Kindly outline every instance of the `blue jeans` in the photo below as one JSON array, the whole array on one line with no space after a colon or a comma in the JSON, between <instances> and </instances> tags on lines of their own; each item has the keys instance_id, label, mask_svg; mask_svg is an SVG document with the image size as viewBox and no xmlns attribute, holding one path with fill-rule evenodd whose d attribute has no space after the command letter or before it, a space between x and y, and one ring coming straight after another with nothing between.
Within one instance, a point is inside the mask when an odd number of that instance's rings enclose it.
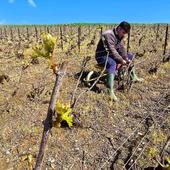
<instances>
[{"instance_id":1,"label":"blue jeans","mask_svg":"<svg viewBox=\"0 0 170 170\"><path fill-rule=\"evenodd\" d=\"M116 70L116 65L119 63L113 59L112 56L108 56L108 58L106 66L106 71L110 74L115 74ZM107 56L102 56L100 57L96 57L96 59L97 63L104 66L107 58ZM131 53L128 53L128 59L131 60L135 57L135 55Z\"/></svg>"}]
</instances>

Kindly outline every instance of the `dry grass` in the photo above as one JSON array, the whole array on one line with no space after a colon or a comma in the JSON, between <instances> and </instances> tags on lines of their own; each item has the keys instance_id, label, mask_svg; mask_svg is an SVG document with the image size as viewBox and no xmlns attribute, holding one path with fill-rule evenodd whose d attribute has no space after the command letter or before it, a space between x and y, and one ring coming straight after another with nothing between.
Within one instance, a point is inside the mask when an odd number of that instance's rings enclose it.
<instances>
[{"instance_id":1,"label":"dry grass","mask_svg":"<svg viewBox=\"0 0 170 170\"><path fill-rule=\"evenodd\" d=\"M138 74L146 80L142 83L138 83L134 84L130 93L124 93L120 91L115 91L121 102L109 104L107 95L103 93L97 93L93 91L89 91L81 97L75 109L75 113L82 122L83 127L68 129L69 128L52 129L52 135L49 140L43 166L43 169L81 169L82 165L86 169L98 169L106 163L103 169L112 168L113 163L118 164L122 161L124 164L130 152L130 148L134 149L138 144L149 127L146 120L141 123L139 128L121 148L113 155L114 152L131 133L133 133L138 124L143 120L146 115L150 114L159 126L164 121L164 127L160 129L169 137L170 118L168 110L164 114L163 110L169 106L170 101L168 97L170 86L170 66L168 62L164 64L161 63L161 43L159 44L160 48L151 47L150 53L147 44L150 40L154 39L154 32L146 27L147 33L152 36L143 39L141 43L141 47L136 48L139 40L145 31L135 26L130 49L136 52L140 49L146 49L146 53L141 52L143 56L136 59L137 67ZM40 59L37 65L30 64L25 70L22 62L29 59L17 58L16 53L18 50L17 44L3 43L0 48L0 75L7 75L9 80L4 79L0 86L0 127L1 131L0 140L0 169L15 169L19 170L28 169L28 160L22 160L22 156L29 153L33 155L33 165L35 162L35 157L38 152L43 126L42 121L45 119L51 92L55 78L50 69L48 69L46 61ZM77 52L69 55L60 54L58 48L56 51L57 60L61 61L66 60L73 61L68 68L68 73L64 79L62 88L60 92L60 99L64 102L69 102L77 82L75 76L80 70L80 65L82 60L81 56L85 55L86 45L83 45L81 55ZM148 157L147 152L145 152L137 163L138 167L144 168L154 163ZM148 69L152 66L154 62L159 62L158 72L151 74L148 73ZM94 69L95 62L94 57L88 64L86 70ZM87 88L81 83L77 91L77 95ZM87 50L93 55L96 44ZM139 148L133 157L134 160L139 154L141 150ZM87 38L82 42L85 44L91 41ZM149 133L144 142L146 143L151 134ZM23 51L24 44L18 49ZM163 143L157 147L161 150ZM158 50L154 53L151 48ZM160 32L160 37L164 34ZM150 147L153 144L151 140ZM25 45L29 43L25 41ZM152 120L147 120L152 123Z\"/></svg>"}]
</instances>

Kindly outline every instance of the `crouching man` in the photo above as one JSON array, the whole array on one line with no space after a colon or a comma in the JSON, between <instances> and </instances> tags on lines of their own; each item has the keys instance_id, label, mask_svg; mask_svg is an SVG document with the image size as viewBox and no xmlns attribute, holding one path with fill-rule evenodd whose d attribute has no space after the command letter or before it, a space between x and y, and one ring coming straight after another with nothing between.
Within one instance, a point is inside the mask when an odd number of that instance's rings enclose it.
<instances>
[{"instance_id":1,"label":"crouching man","mask_svg":"<svg viewBox=\"0 0 170 170\"><path fill-rule=\"evenodd\" d=\"M127 51L124 46L122 41L125 35L125 34L129 33L129 32L131 28L130 24L124 21L123 21L116 27L110 30L105 31L102 35L98 43L95 56L97 63L104 66L106 63L107 79L107 85L108 91L110 96L113 101L117 101L118 99L115 94L114 91L114 81L116 69L117 65L120 64L125 65L131 62L131 61L134 57L135 56L130 53L127 53ZM132 74L132 80L136 82L142 81L143 79L137 77L137 76L135 73L135 69L133 69Z\"/></svg>"}]
</instances>

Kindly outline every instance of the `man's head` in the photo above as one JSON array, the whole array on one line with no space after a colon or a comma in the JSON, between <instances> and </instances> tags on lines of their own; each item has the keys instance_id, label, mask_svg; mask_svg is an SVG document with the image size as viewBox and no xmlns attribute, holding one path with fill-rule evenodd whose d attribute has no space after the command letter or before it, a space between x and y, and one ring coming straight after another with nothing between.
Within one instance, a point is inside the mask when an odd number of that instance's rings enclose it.
<instances>
[{"instance_id":1,"label":"man's head","mask_svg":"<svg viewBox=\"0 0 170 170\"><path fill-rule=\"evenodd\" d=\"M125 34L130 32L131 27L129 23L124 21L122 22L117 26L116 30L119 37L119 38L123 38Z\"/></svg>"}]
</instances>

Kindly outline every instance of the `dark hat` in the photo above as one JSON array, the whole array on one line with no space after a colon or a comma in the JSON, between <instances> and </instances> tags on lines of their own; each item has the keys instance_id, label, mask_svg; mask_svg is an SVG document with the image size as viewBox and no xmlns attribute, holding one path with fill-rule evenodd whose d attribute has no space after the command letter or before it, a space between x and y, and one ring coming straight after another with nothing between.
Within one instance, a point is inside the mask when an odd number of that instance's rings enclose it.
<instances>
[{"instance_id":1,"label":"dark hat","mask_svg":"<svg viewBox=\"0 0 170 170\"><path fill-rule=\"evenodd\" d=\"M122 22L117 26L120 27L125 30L126 33L130 33L129 32L131 28L130 24L128 22L124 21Z\"/></svg>"}]
</instances>

